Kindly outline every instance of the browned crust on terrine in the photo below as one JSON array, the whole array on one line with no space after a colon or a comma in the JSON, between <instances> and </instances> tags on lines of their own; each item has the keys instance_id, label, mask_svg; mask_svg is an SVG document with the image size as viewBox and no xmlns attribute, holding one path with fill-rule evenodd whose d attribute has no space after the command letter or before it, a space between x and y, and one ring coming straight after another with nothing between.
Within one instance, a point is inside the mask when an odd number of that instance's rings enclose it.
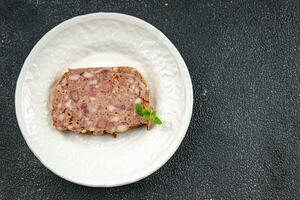
<instances>
[{"instance_id":1,"label":"browned crust on terrine","mask_svg":"<svg viewBox=\"0 0 300 200\"><path fill-rule=\"evenodd\" d=\"M63 74L56 83L52 91L51 100L51 105L52 125L57 129L61 131L70 131L80 133L85 133L97 135L102 135L106 133L113 134L123 132L136 127L145 125L149 128L151 125L149 121L145 120L135 112L135 104L140 102L145 108L153 109L149 102L150 98L149 91L146 82L142 76L135 68L129 67L100 67L98 68L83 68L71 69Z\"/></svg>"}]
</instances>

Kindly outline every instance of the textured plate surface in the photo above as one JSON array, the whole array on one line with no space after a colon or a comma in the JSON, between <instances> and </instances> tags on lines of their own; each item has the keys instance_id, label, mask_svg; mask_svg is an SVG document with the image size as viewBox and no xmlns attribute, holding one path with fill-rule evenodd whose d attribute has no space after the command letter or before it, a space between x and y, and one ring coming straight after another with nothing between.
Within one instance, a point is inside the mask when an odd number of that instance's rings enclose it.
<instances>
[{"instance_id":1,"label":"textured plate surface","mask_svg":"<svg viewBox=\"0 0 300 200\"><path fill-rule=\"evenodd\" d=\"M17 83L16 94L16 112L20 128L25 139L30 148L43 164L56 174L72 182L93 187L111 187L131 183L148 176L164 164L174 153L180 144L187 130L191 118L193 102L193 96L191 80L186 66L181 56L169 40L159 31L149 24L139 19L127 15L112 13L96 13L73 18L60 24L46 34L35 46L25 61ZM144 128L136 129L119 135L116 139L110 136L91 136L75 134L62 134L52 128L50 123L49 102L50 89L55 81L67 68L78 67L119 66L125 65L135 67L142 73L150 88L151 100L163 122L163 126L157 126L148 131Z\"/></svg>"}]
</instances>

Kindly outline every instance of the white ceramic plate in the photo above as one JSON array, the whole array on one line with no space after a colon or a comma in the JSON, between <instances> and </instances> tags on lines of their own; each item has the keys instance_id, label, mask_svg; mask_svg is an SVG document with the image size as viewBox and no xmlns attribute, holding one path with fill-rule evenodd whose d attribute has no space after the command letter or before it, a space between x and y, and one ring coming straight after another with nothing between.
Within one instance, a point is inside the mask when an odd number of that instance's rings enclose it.
<instances>
[{"instance_id":1,"label":"white ceramic plate","mask_svg":"<svg viewBox=\"0 0 300 200\"><path fill-rule=\"evenodd\" d=\"M180 54L169 40L161 32L151 25L137 18L122 14L110 13L95 13L76 17L60 24L47 33L35 46L27 58L20 73L17 84L15 100L17 119L24 138L32 151L43 164L54 173L72 182L87 186L100 187L109 187L127 184L137 181L149 175L161 167L174 153L179 146L188 128L192 112L193 100L193 94L191 80L186 66ZM62 134L51 127L49 111L49 94L50 88L54 82L68 67L120 66L132 66L138 69L144 76L149 86L152 98L151 100L163 122L163 126L157 126L148 131L144 128L136 129L120 135L116 138L109 136L94 136L74 134Z\"/></svg>"}]
</instances>

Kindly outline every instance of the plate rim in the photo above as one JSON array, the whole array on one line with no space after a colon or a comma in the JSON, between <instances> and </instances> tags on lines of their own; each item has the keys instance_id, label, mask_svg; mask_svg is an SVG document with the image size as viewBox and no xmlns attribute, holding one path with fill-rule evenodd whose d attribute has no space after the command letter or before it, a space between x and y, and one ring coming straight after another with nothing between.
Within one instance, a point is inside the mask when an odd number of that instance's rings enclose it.
<instances>
[{"instance_id":1,"label":"plate rim","mask_svg":"<svg viewBox=\"0 0 300 200\"><path fill-rule=\"evenodd\" d=\"M45 167L58 176L70 182L84 186L95 187L113 187L125 185L133 183L145 178L161 168L175 153L181 144L188 130L193 111L193 103L194 99L193 94L193 90L191 78L187 67L182 57L177 49L171 41L157 28L142 19L129 15L120 13L110 12L98 12L77 16L64 21L58 24L45 34L42 37L34 46L26 58L24 63L21 69L17 80L15 94L15 108L17 121L22 135L26 143L30 150L35 156ZM183 134L180 134L178 141L171 146L172 150L165 156L166 157L153 167L146 170L144 172L141 176L135 177L128 176L125 181L124 179L117 179L121 181L110 182L107 184L103 183L95 184L87 183L76 180L73 180L57 172L44 162L34 150L26 136L28 136L23 116L21 105L21 99L22 83L24 80L24 73L26 67L39 50L43 48L56 34L72 25L79 23L86 20L90 20L92 18L100 20L103 19L114 19L125 22L130 22L150 32L160 40L170 51L179 66L179 71L184 73L185 79L184 77L185 87L188 92L185 98L186 102L185 108L187 117L181 128L183 129Z\"/></svg>"}]
</instances>

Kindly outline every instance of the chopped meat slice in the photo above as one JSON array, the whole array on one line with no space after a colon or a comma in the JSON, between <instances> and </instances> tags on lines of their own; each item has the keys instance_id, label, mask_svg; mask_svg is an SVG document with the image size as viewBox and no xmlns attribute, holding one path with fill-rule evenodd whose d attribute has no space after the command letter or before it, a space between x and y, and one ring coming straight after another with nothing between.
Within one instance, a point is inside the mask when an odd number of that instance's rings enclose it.
<instances>
[{"instance_id":1,"label":"chopped meat slice","mask_svg":"<svg viewBox=\"0 0 300 200\"><path fill-rule=\"evenodd\" d=\"M129 67L104 67L102 68L86 68L70 69L59 79L54 88L51 96L52 108L51 114L52 116L52 123L55 128L61 131L69 131L81 133L91 133L97 135L102 135L106 133L112 134L124 132L129 129L143 125L149 126L149 122L135 112L135 103L141 103L144 107L152 109L149 103L149 91L146 83L142 76L136 69Z\"/></svg>"}]
</instances>

